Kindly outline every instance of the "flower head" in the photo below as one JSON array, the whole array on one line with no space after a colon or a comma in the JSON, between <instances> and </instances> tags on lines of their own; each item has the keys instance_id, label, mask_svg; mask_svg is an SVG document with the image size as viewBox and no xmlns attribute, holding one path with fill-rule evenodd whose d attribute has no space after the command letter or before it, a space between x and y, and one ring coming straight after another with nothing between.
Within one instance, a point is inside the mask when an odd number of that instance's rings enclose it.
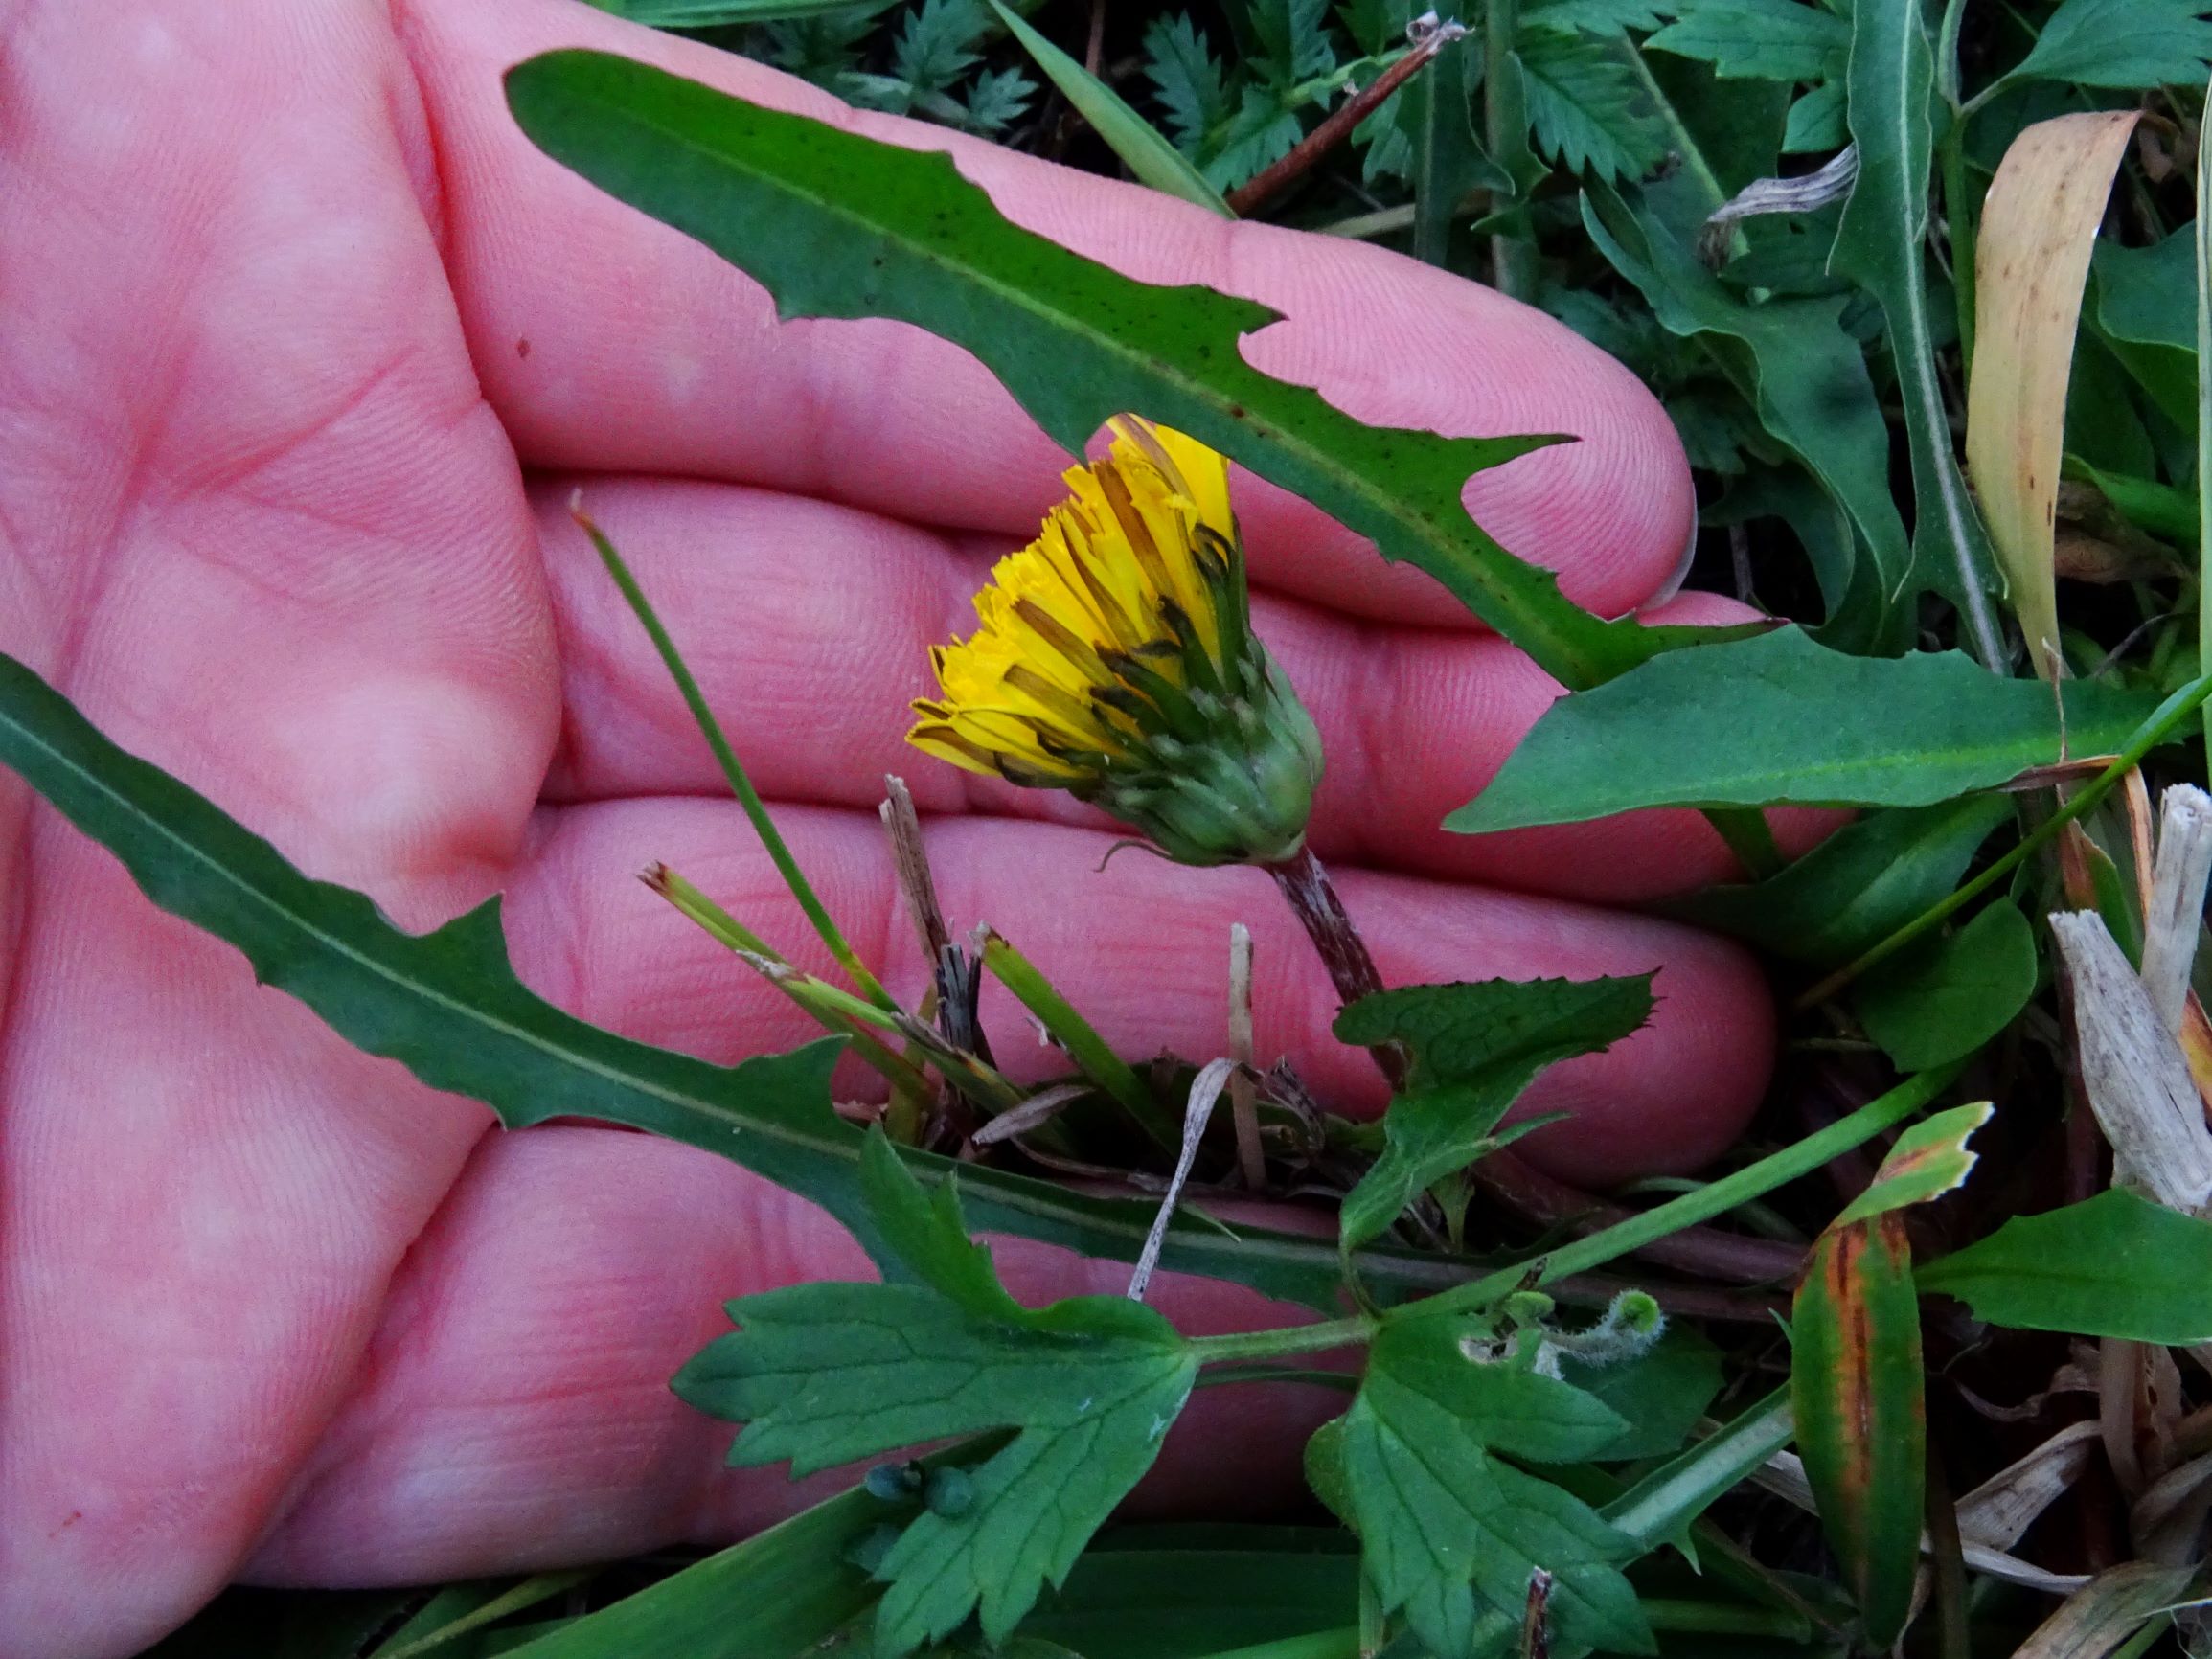
<instances>
[{"instance_id":1,"label":"flower head","mask_svg":"<svg viewBox=\"0 0 2212 1659\"><path fill-rule=\"evenodd\" d=\"M1027 786L1062 788L1140 828L1175 859L1194 864L1279 861L1298 852L1322 767L1319 740L1311 720L1250 630L1243 550L1230 506L1225 459L1193 438L1125 415L1112 420L1109 455L1065 473L1074 494L1051 511L1035 542L998 561L991 584L975 597L979 631L932 653L942 697L916 700L911 743L958 766Z\"/></svg>"}]
</instances>

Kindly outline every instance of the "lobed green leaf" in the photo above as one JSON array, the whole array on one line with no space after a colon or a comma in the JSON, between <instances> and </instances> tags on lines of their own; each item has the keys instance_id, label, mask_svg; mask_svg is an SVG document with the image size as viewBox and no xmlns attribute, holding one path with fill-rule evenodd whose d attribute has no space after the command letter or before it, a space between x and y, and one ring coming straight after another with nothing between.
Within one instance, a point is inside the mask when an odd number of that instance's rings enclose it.
<instances>
[{"instance_id":1,"label":"lobed green leaf","mask_svg":"<svg viewBox=\"0 0 2212 1659\"><path fill-rule=\"evenodd\" d=\"M1694 0L1680 9L1676 21L1648 37L1644 47L1711 62L1722 78L1772 80L1790 82L1822 80L1845 73L1850 41L1850 23L1827 9L1791 0Z\"/></svg>"},{"instance_id":2,"label":"lobed green leaf","mask_svg":"<svg viewBox=\"0 0 2212 1659\"><path fill-rule=\"evenodd\" d=\"M2121 89L2153 88L2175 84L2200 90L2212 67L2212 7L2201 0L2064 0L2046 22L2028 55L1999 84L2033 80Z\"/></svg>"},{"instance_id":3,"label":"lobed green leaf","mask_svg":"<svg viewBox=\"0 0 2212 1659\"><path fill-rule=\"evenodd\" d=\"M1159 1312L1125 1298L1088 1295L1029 1310L1003 1290L985 1250L969 1240L952 1182L926 1195L878 1128L868 1137L863 1184L879 1238L920 1284L810 1284L735 1300L727 1309L740 1329L712 1343L676 1375L675 1392L701 1410L746 1424L728 1453L737 1466L788 1462L794 1477L928 1441L1012 1428L1014 1439L968 1474L965 1503L929 1506L907 1525L876 1572L889 1583L875 1623L878 1648L894 1655L941 1638L978 1610L987 1640L1003 1640L1047 1583L1060 1581L1092 1534L1152 1464L1197 1375L1197 1354Z\"/></svg>"},{"instance_id":4,"label":"lobed green leaf","mask_svg":"<svg viewBox=\"0 0 2212 1659\"><path fill-rule=\"evenodd\" d=\"M1513 1102L1543 1068L1562 1059L1602 1049L1641 1028L1652 1009L1651 975L1588 981L1495 981L1401 988L1365 998L1341 1011L1334 1029L1340 1039L1352 1045L1403 1044L1411 1059L1406 1090L1392 1101L1384 1118L1385 1150L1343 1201L1340 1217L1342 1247L1349 1251L1381 1234L1425 1186L1500 1144L1493 1133Z\"/></svg>"},{"instance_id":5,"label":"lobed green leaf","mask_svg":"<svg viewBox=\"0 0 2212 1659\"><path fill-rule=\"evenodd\" d=\"M1799 460L1848 521L1851 531L1836 539L1841 558L1818 571L1829 618L1825 633L1842 645L1874 651L1902 648L1910 613L1897 602L1912 563L1908 541L1888 480L1890 439L1860 344L1841 327L1846 296L1772 299L1754 306L1714 275L1634 193L1593 187L1585 192L1583 224L1601 253L1644 296L1658 323L1672 334L1698 342L1756 411L1766 431Z\"/></svg>"},{"instance_id":6,"label":"lobed green leaf","mask_svg":"<svg viewBox=\"0 0 2212 1659\"><path fill-rule=\"evenodd\" d=\"M1561 1643L1649 1653L1654 1645L1639 1603L1619 1567L1639 1552L1635 1542L1565 1490L1501 1461L1494 1451L1555 1463L1593 1455L1625 1432L1624 1420L1579 1390L1509 1362L1482 1363L1462 1350L1464 1336L1477 1328L1463 1319L1417 1315L1389 1322L1375 1341L1359 1395L1325 1443L1331 1483L1361 1539L1367 1575L1386 1611L1402 1609L1413 1631L1437 1653L1468 1653L1483 1614L1517 1616L1533 1570L1539 1566L1553 1574L1552 1627Z\"/></svg>"}]
</instances>

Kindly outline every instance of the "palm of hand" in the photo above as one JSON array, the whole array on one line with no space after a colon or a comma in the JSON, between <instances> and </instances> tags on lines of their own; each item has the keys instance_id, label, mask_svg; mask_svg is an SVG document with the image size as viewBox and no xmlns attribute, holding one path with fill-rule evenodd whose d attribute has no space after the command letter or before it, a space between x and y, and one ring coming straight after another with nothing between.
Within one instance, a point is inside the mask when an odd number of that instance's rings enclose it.
<instances>
[{"instance_id":1,"label":"palm of hand","mask_svg":"<svg viewBox=\"0 0 2212 1659\"><path fill-rule=\"evenodd\" d=\"M949 912L1016 938L1126 1049L1213 1053L1222 1034L1220 940L1232 917L1259 929L1261 1040L1338 1097L1371 1097L1372 1079L1328 1038L1329 990L1256 876L1123 860L1092 875L1107 835L1068 804L976 784L901 750L901 710L985 567L1056 496L1060 458L969 358L892 324L777 325L758 289L536 157L504 120L497 72L546 46L603 43L808 109L814 95L775 76L546 0L385 8L372 0L119 9L101 24L22 0L0 11L14 82L0 145L0 285L26 325L1 340L0 645L58 683L120 741L180 773L318 875L360 885L412 927L504 888L518 970L555 1001L635 1036L728 1059L809 1035L799 1017L627 878L659 856L825 972L636 631L559 508L575 475L663 608L833 909L902 993L921 979L872 812L886 769L911 776ZM809 1207L692 1150L584 1126L488 1138L489 1115L351 1051L222 947L151 909L115 866L0 776L0 1625L21 1654L128 1652L238 1573L321 1583L428 1579L723 1534L792 1501L787 1490L716 1469L717 1428L673 1404L665 1377L718 1327L719 1299L800 1277L865 1272L853 1245ZM1393 980L1664 969L1654 1028L1547 1080L1547 1101L1585 1113L1544 1154L1561 1172L1599 1178L1708 1156L1756 1098L1767 1054L1763 990L1743 958L1680 929L1478 885L1629 899L1724 870L1708 831L1676 816L1466 844L1433 828L1490 773L1551 692L1540 674L1304 508L1243 481L1260 626L1318 716L1332 761L1315 836L1322 853L1376 868L1344 880ZM1577 430L1587 441L1478 479L1470 502L1505 542L1562 567L1577 599L1615 610L1648 598L1676 562L1689 494L1664 417L1622 373L1555 328L1467 285L1362 248L1248 229L974 147L963 162L1023 222L1151 280L1210 280L1294 314L1248 349L1367 418L1462 430ZM1268 1419L1210 1395L1162 1480L1191 1494L1261 1438ZM1083 1264L1011 1245L1000 1253L1025 1294L1088 1287ZM1246 1296L1166 1284L1171 1312L1216 1325L1271 1316Z\"/></svg>"}]
</instances>

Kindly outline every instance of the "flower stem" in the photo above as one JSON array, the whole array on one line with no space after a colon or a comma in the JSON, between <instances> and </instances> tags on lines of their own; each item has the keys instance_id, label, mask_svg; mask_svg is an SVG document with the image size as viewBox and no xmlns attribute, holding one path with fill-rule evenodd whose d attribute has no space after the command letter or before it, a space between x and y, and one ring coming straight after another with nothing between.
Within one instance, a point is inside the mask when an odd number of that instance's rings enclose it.
<instances>
[{"instance_id":1,"label":"flower stem","mask_svg":"<svg viewBox=\"0 0 2212 1659\"><path fill-rule=\"evenodd\" d=\"M1311 938L1330 976L1340 1003L1348 1006L1385 989L1371 953L1342 904L1325 870L1307 846L1290 858L1266 868ZM1369 1050L1394 1092L1402 1090L1405 1081L1405 1056L1396 1044L1381 1044Z\"/></svg>"},{"instance_id":2,"label":"flower stem","mask_svg":"<svg viewBox=\"0 0 2212 1659\"><path fill-rule=\"evenodd\" d=\"M1196 1337L1188 1339L1201 1364L1269 1358L1288 1353L1316 1352L1360 1345L1373 1338L1377 1322L1362 1315L1324 1322L1255 1331Z\"/></svg>"}]
</instances>

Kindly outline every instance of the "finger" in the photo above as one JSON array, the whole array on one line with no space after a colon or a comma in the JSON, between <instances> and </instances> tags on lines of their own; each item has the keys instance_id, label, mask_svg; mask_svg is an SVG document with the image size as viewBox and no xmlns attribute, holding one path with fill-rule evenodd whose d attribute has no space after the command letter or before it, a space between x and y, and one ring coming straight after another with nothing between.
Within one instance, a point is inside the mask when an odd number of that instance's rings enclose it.
<instances>
[{"instance_id":1,"label":"finger","mask_svg":"<svg viewBox=\"0 0 2212 1659\"><path fill-rule=\"evenodd\" d=\"M1203 283L1268 304L1286 319L1246 338L1241 351L1266 374L1310 386L1362 420L1462 434L1568 433L1581 440L1477 475L1466 493L1473 516L1512 551L1560 571L1572 598L1608 615L1634 607L1666 581L1686 551L1696 511L1678 443L1662 409L1627 371L1548 317L1448 274L1361 243L1221 220L1190 205L894 118L854 114L818 91L755 63L544 0L414 8L409 34L445 164L445 215L458 296L487 392L530 463L722 478L863 505L910 520L1024 534L1057 493L1061 456L968 352L902 324L878 321L776 324L766 294L700 247L622 207L536 152L508 117L498 78L513 62L552 47L590 45L650 60L764 103L802 111L895 143L947 150L1015 221L1148 283ZM1465 625L1465 614L1424 576L1378 569L1365 544L1281 491L1252 487L1244 518L1260 581L1361 613Z\"/></svg>"},{"instance_id":2,"label":"finger","mask_svg":"<svg viewBox=\"0 0 2212 1659\"><path fill-rule=\"evenodd\" d=\"M0 473L0 592L36 594L41 667L119 741L185 777L317 874L366 886L398 913L424 920L485 890L525 826L559 712L532 532L512 454L479 398L410 168L426 155L385 5L241 3L203 9L142 0L104 9L98 30L49 7L6 8L7 119L0 125L0 281L15 323L0 341L0 412L11 458ZM340 1395L390 1274L488 1118L350 1049L223 947L152 910L106 856L42 813L6 876L28 898L3 947L14 953L0 1109L0 1648L51 1652L130 1652L224 1583Z\"/></svg>"},{"instance_id":3,"label":"finger","mask_svg":"<svg viewBox=\"0 0 2212 1659\"><path fill-rule=\"evenodd\" d=\"M906 777L924 811L1039 817L1104 827L1108 820L1060 792L1018 788L942 765L904 744L908 700L932 690L929 646L973 630L972 596L989 578L991 553L974 538L931 532L851 508L741 487L605 479L588 485L587 504L653 599L713 706L730 725L755 784L774 800L873 808L887 772ZM1702 817L1688 811L1640 813L1598 823L1469 838L1442 829L1444 817L1481 790L1561 688L1495 635L1365 625L1307 603L1262 595L1255 600L1256 626L1320 725L1327 762L1312 835L1322 856L1605 901L1637 900L1731 877L1735 859ZM567 511L569 482L554 479L536 493L562 648L566 737L551 787L559 799L723 791L722 778L662 663ZM1667 608L1666 617L1730 622L1754 613L1716 596L1691 596ZM1786 842L1810 845L1824 819L1777 813Z\"/></svg>"},{"instance_id":4,"label":"finger","mask_svg":"<svg viewBox=\"0 0 2212 1659\"><path fill-rule=\"evenodd\" d=\"M1524 1097L1524 1109L1573 1114L1523 1143L1531 1157L1568 1178L1598 1183L1697 1167L1731 1142L1761 1096L1771 1054L1770 1005L1757 966L1735 946L1672 923L1480 889L1355 870L1338 874L1343 899L1371 944L1385 984L1657 973L1652 1024L1608 1051L1549 1068ZM1330 1035L1337 1002L1312 949L1264 874L1244 869L1197 871L1130 852L1097 869L1112 837L1064 826L950 820L924 826L946 920L957 933L985 920L1002 930L1124 1054L1142 1058L1166 1049L1198 1060L1225 1052L1227 924L1242 920L1254 932L1256 1046L1263 1064L1287 1056L1317 1096L1338 1109L1377 1110L1384 1091L1368 1057ZM557 811L514 892L513 926L518 960L534 966L544 993L600 1025L724 1060L806 1040L815 1030L784 997L664 906L633 877L647 862L664 859L795 960L832 977L835 973L734 807L697 799L583 806ZM911 1007L927 982L911 925L901 915L876 815L791 808L779 818L798 858L861 953ZM1004 1068L1026 1080L1063 1071L1055 1053L1037 1048L1021 1011L992 985L983 1010ZM866 1076L851 1061L842 1085L858 1093Z\"/></svg>"},{"instance_id":5,"label":"finger","mask_svg":"<svg viewBox=\"0 0 2212 1659\"><path fill-rule=\"evenodd\" d=\"M856 1467L789 1483L783 1468L727 1470L722 1456L734 1431L677 1401L668 1380L694 1352L729 1329L723 1300L817 1279L874 1280L876 1272L849 1237L820 1211L720 1159L660 1140L587 1127L552 1127L488 1139L398 1278L357 1391L338 1416L247 1571L255 1581L319 1585L423 1582L606 1559L677 1542L724 1542L851 1485ZM1222 1515L1255 1515L1290 1501L1304 1436L1344 1398L1326 1390L1234 1387L1195 1395L1135 1502ZM1161 1274L1149 1300L1192 1333L1303 1323L1312 1314L1228 1285ZM998 1240L993 1249L1009 1286L1033 1306L1073 1293L1121 1294L1129 1269L1020 1241Z\"/></svg>"}]
</instances>

